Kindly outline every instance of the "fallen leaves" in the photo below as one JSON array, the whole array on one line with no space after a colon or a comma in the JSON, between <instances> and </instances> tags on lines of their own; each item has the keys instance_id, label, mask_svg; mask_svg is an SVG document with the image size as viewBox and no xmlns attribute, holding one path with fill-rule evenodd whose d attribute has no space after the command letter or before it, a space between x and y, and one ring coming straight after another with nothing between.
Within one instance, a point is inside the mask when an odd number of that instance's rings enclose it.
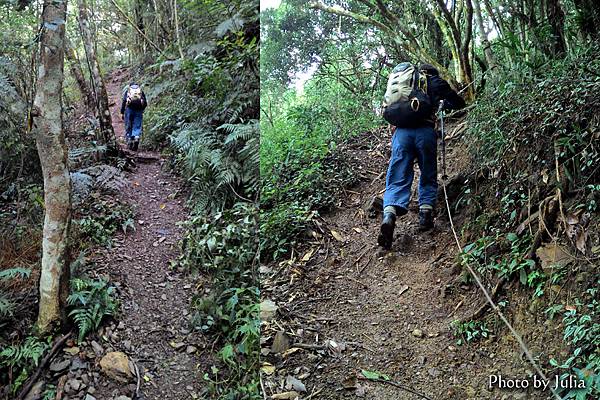
<instances>
[{"instance_id":1,"label":"fallen leaves","mask_svg":"<svg viewBox=\"0 0 600 400\"><path fill-rule=\"evenodd\" d=\"M273 301L269 299L264 299L260 304L260 317L262 321L266 321L267 322L272 320L275 316L278 309L278 307Z\"/></svg>"},{"instance_id":2,"label":"fallen leaves","mask_svg":"<svg viewBox=\"0 0 600 400\"><path fill-rule=\"evenodd\" d=\"M338 232L334 230L330 230L331 234L336 240L340 242L344 242L345 240L343 236Z\"/></svg>"}]
</instances>

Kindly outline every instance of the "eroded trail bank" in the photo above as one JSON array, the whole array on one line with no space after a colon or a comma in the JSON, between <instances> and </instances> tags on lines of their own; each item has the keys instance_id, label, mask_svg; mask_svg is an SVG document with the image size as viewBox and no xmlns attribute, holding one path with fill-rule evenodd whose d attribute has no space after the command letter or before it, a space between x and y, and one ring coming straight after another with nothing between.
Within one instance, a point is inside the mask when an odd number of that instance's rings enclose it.
<instances>
[{"instance_id":1,"label":"eroded trail bank","mask_svg":"<svg viewBox=\"0 0 600 400\"><path fill-rule=\"evenodd\" d=\"M360 138L348 145L347 154L357 157L356 169L362 177L360 185L349 190L340 205L319 222L307 243L293 259L264 267L262 298L273 302L277 311L262 314L268 321L263 328L263 370L268 394L296 391L306 397L323 399L360 398L387 400L425 398L410 392L414 391L433 399L500 399L525 398L522 391L487 391L488 376L495 373L513 376L527 376L530 367L522 359L517 346L506 337L499 341L491 338L470 346L458 346L452 325L453 321L471 315L483 302L481 294L473 287L463 282L456 261L457 252L441 200L434 232L418 233L417 207L412 207L408 215L398 220L394 245L391 251L383 252L376 246L379 220L371 201L382 194L391 131L380 129L374 136L377 140L366 145ZM466 157L458 145L448 153L449 176L456 176L464 167ZM363 370L384 376L403 385L406 389L366 379ZM293 379L299 379L307 390L303 393L300 389ZM418 174L413 189L413 199L417 197L416 188Z\"/></svg>"}]
</instances>

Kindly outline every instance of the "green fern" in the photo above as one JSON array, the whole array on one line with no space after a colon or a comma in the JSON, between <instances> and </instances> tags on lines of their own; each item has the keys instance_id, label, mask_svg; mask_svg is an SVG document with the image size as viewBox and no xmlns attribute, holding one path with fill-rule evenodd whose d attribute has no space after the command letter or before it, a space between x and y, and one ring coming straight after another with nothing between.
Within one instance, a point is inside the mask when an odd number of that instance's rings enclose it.
<instances>
[{"instance_id":1,"label":"green fern","mask_svg":"<svg viewBox=\"0 0 600 400\"><path fill-rule=\"evenodd\" d=\"M77 278L71 279L71 293L66 301L72 309L69 313L78 328L78 341L81 342L87 334L98 329L104 317L115 315L118 309L118 302L113 296L115 289L113 286L109 286L107 281L101 280L96 280Z\"/></svg>"},{"instance_id":2,"label":"green fern","mask_svg":"<svg viewBox=\"0 0 600 400\"><path fill-rule=\"evenodd\" d=\"M0 282L5 281L5 282L16 278L25 278L29 277L31 273L31 269L20 267L15 267L0 271ZM0 318L4 318L8 316L12 316L15 309L15 304L7 293L4 293L0 288Z\"/></svg>"},{"instance_id":3,"label":"green fern","mask_svg":"<svg viewBox=\"0 0 600 400\"><path fill-rule=\"evenodd\" d=\"M19 267L14 267L16 268L5 269L7 270L0 271L0 280L6 280L13 279L18 277L23 278L25 278L29 277L31 273L31 269Z\"/></svg>"},{"instance_id":4,"label":"green fern","mask_svg":"<svg viewBox=\"0 0 600 400\"><path fill-rule=\"evenodd\" d=\"M46 350L50 347L48 343L41 341L36 337L30 336L25 341L25 342L19 345L8 346L0 352L0 366L24 368L28 367L31 364L37 368L40 359Z\"/></svg>"}]
</instances>

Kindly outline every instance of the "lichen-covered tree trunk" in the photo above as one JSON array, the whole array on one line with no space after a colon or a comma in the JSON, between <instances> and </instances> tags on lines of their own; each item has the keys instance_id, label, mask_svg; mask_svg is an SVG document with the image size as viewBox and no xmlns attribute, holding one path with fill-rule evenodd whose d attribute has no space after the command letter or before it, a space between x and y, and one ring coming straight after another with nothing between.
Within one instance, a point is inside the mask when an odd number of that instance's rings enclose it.
<instances>
[{"instance_id":1,"label":"lichen-covered tree trunk","mask_svg":"<svg viewBox=\"0 0 600 400\"><path fill-rule=\"evenodd\" d=\"M97 58L94 43L94 39L90 27L87 4L84 0L78 0L79 16L79 24L93 80L93 84L95 87L96 104L98 112L98 118L104 142L109 148L116 149L117 145L110 112L108 97L105 84L101 74L100 67Z\"/></svg>"},{"instance_id":2,"label":"lichen-covered tree trunk","mask_svg":"<svg viewBox=\"0 0 600 400\"><path fill-rule=\"evenodd\" d=\"M76 81L80 90L83 100L90 110L93 110L95 107L95 103L93 94L90 89L84 77L80 62L70 41L66 36L65 39L65 55L69 63L71 73Z\"/></svg>"},{"instance_id":3,"label":"lichen-covered tree trunk","mask_svg":"<svg viewBox=\"0 0 600 400\"><path fill-rule=\"evenodd\" d=\"M33 131L35 135L44 181L45 214L43 232L42 255L42 264L39 288L40 298L37 325L40 332L49 332L65 318L65 309L69 280L68 240L71 215L71 184L67 161L68 155L63 129L62 108L62 89L64 74L64 42L67 0L44 0L42 31L40 49L40 59L33 111Z\"/></svg>"}]
</instances>

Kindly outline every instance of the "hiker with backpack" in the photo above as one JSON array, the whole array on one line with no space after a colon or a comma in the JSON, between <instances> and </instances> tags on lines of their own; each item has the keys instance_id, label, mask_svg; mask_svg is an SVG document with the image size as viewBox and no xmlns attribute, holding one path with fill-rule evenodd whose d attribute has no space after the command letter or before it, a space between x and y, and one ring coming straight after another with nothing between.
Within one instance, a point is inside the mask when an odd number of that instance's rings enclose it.
<instances>
[{"instance_id":1,"label":"hiker with backpack","mask_svg":"<svg viewBox=\"0 0 600 400\"><path fill-rule=\"evenodd\" d=\"M384 102L383 116L388 122L396 127L392 140L392 153L386 177L386 188L383 201L383 217L377 243L385 249L390 249L392 244L396 219L407 214L414 175L413 165L416 158L421 173L419 184L419 231L427 231L434 227L433 217L437 196L437 134L435 130L434 114L439 105L444 109L459 109L465 106L464 100L439 75L437 69L428 64L422 64L418 67L408 62L404 62L395 67L389 76Z\"/></svg>"},{"instance_id":2,"label":"hiker with backpack","mask_svg":"<svg viewBox=\"0 0 600 400\"><path fill-rule=\"evenodd\" d=\"M132 82L124 91L120 113L122 118L125 122L126 133L125 137L129 150L137 150L143 129L142 125L143 119L143 113L147 105L146 97L139 84Z\"/></svg>"}]
</instances>

